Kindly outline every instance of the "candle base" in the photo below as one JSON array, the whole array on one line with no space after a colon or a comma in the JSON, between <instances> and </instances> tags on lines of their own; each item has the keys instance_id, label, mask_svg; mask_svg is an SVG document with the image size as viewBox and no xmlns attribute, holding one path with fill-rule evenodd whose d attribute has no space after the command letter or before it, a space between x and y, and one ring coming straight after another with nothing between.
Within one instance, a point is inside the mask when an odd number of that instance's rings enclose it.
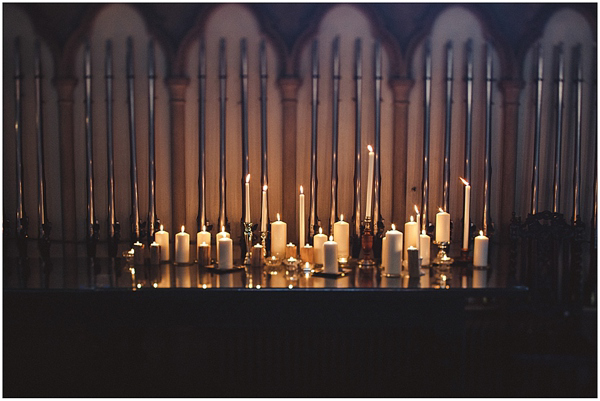
<instances>
[{"instance_id":1,"label":"candle base","mask_svg":"<svg viewBox=\"0 0 600 401\"><path fill-rule=\"evenodd\" d=\"M372 224L372 220L368 217L364 219L363 230L361 237L361 246L363 257L358 263L359 268L371 268L376 265L376 263L373 257L373 245L374 241Z\"/></svg>"},{"instance_id":2,"label":"candle base","mask_svg":"<svg viewBox=\"0 0 600 401\"><path fill-rule=\"evenodd\" d=\"M433 241L438 246L439 250L437 255L435 259L433 260L433 264L442 267L449 269L452 264L454 263L454 259L449 257L447 251L449 250L450 242L441 242Z\"/></svg>"},{"instance_id":3,"label":"candle base","mask_svg":"<svg viewBox=\"0 0 600 401\"><path fill-rule=\"evenodd\" d=\"M243 223L244 227L244 232L245 254L243 262L244 265L250 265L251 263L252 238L252 223L250 222L245 222Z\"/></svg>"}]
</instances>

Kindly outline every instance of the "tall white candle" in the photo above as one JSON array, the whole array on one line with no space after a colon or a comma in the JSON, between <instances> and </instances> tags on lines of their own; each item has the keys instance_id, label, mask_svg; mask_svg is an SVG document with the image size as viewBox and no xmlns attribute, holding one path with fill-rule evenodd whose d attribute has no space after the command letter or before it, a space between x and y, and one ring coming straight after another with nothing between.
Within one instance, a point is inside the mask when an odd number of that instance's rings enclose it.
<instances>
[{"instance_id":1,"label":"tall white candle","mask_svg":"<svg viewBox=\"0 0 600 401\"><path fill-rule=\"evenodd\" d=\"M488 237L484 236L483 231L479 231L479 236L475 237L474 243L473 266L484 267L488 265L488 255L489 241Z\"/></svg>"},{"instance_id":2,"label":"tall white candle","mask_svg":"<svg viewBox=\"0 0 600 401\"><path fill-rule=\"evenodd\" d=\"M372 212L373 185L374 173L374 160L375 156L372 146L368 145L369 154L368 155L368 170L367 193L366 204L365 217L370 219Z\"/></svg>"},{"instance_id":3,"label":"tall white candle","mask_svg":"<svg viewBox=\"0 0 600 401\"><path fill-rule=\"evenodd\" d=\"M223 225L222 227L222 231L216 234L216 253L217 263L220 263L219 258L219 253L220 249L219 240L222 238L230 238L230 234L229 233L225 231L225 227Z\"/></svg>"},{"instance_id":4,"label":"tall white candle","mask_svg":"<svg viewBox=\"0 0 600 401\"><path fill-rule=\"evenodd\" d=\"M419 233L421 229L421 220L419 210L417 206L418 205L414 205L414 209L416 214L416 217L417 229ZM420 248L420 244L418 240L417 245L418 250ZM420 256L420 251L419 254Z\"/></svg>"},{"instance_id":5,"label":"tall white candle","mask_svg":"<svg viewBox=\"0 0 600 401\"><path fill-rule=\"evenodd\" d=\"M301 184L300 188L299 201L299 246L301 250L305 245L305 223L306 225L305 218L305 196L303 192L303 188Z\"/></svg>"},{"instance_id":6,"label":"tall white candle","mask_svg":"<svg viewBox=\"0 0 600 401\"><path fill-rule=\"evenodd\" d=\"M280 220L280 216L277 212L277 220L271 224L271 254L281 259L285 257L287 238L287 224Z\"/></svg>"},{"instance_id":7,"label":"tall white candle","mask_svg":"<svg viewBox=\"0 0 600 401\"><path fill-rule=\"evenodd\" d=\"M422 258L422 266L428 266L430 263L430 237L427 235L425 230L422 230L422 232L420 236L420 258Z\"/></svg>"},{"instance_id":8,"label":"tall white candle","mask_svg":"<svg viewBox=\"0 0 600 401\"><path fill-rule=\"evenodd\" d=\"M228 237L223 237L218 240L219 255L218 259L220 263L218 265L219 269L231 269L233 266L233 241Z\"/></svg>"},{"instance_id":9,"label":"tall white candle","mask_svg":"<svg viewBox=\"0 0 600 401\"><path fill-rule=\"evenodd\" d=\"M329 236L329 241L327 241L323 244L324 262L324 273L338 273L338 244L334 241L333 236Z\"/></svg>"},{"instance_id":10,"label":"tall white candle","mask_svg":"<svg viewBox=\"0 0 600 401\"><path fill-rule=\"evenodd\" d=\"M261 232L266 232L267 230L268 215L267 212L267 190L268 188L266 184L265 186L263 186L262 194L261 215L261 229L260 227Z\"/></svg>"},{"instance_id":11,"label":"tall white candle","mask_svg":"<svg viewBox=\"0 0 600 401\"><path fill-rule=\"evenodd\" d=\"M250 205L250 187L249 183L250 179L250 175L249 173L246 177L245 186L245 222L247 223L251 222Z\"/></svg>"},{"instance_id":12,"label":"tall white candle","mask_svg":"<svg viewBox=\"0 0 600 401\"><path fill-rule=\"evenodd\" d=\"M386 270L387 274L400 275L402 264L403 235L403 233L397 230L393 223L390 230L386 232L387 243L387 247L386 264L387 262Z\"/></svg>"},{"instance_id":13,"label":"tall white candle","mask_svg":"<svg viewBox=\"0 0 600 401\"><path fill-rule=\"evenodd\" d=\"M319 233L313 236L313 240L314 254L314 258L315 264L324 264L323 244L327 241L327 236L321 232L323 228L319 227Z\"/></svg>"},{"instance_id":14,"label":"tall white candle","mask_svg":"<svg viewBox=\"0 0 600 401\"><path fill-rule=\"evenodd\" d=\"M211 241L211 233L206 231L206 226L203 226L201 232L200 230L197 234L196 248L197 248L203 243L207 243L210 247Z\"/></svg>"},{"instance_id":15,"label":"tall white candle","mask_svg":"<svg viewBox=\"0 0 600 401\"><path fill-rule=\"evenodd\" d=\"M185 228L183 225L181 228L181 232L177 233L175 239L175 243L176 263L189 263L190 245L190 238L189 234L185 232Z\"/></svg>"},{"instance_id":16,"label":"tall white candle","mask_svg":"<svg viewBox=\"0 0 600 401\"><path fill-rule=\"evenodd\" d=\"M439 243L446 242L450 242L450 214L444 211L440 208L438 213L436 215L436 241Z\"/></svg>"},{"instance_id":17,"label":"tall white candle","mask_svg":"<svg viewBox=\"0 0 600 401\"><path fill-rule=\"evenodd\" d=\"M418 223L414 221L413 216L410 216L410 221L405 223L404 232L404 260L408 260L408 248L412 246L418 249L419 237L419 228Z\"/></svg>"},{"instance_id":18,"label":"tall white candle","mask_svg":"<svg viewBox=\"0 0 600 401\"><path fill-rule=\"evenodd\" d=\"M343 220L343 213L340 217L340 221L334 222L333 232L333 236L334 240L338 245L338 253L339 261L343 263L347 262L349 255L349 224Z\"/></svg>"},{"instance_id":19,"label":"tall white candle","mask_svg":"<svg viewBox=\"0 0 600 401\"><path fill-rule=\"evenodd\" d=\"M463 242L462 249L467 250L469 246L469 238L470 216L470 199L471 187L467 181L460 177L461 180L465 186L464 199L464 208L463 219L464 223L463 228Z\"/></svg>"},{"instance_id":20,"label":"tall white candle","mask_svg":"<svg viewBox=\"0 0 600 401\"><path fill-rule=\"evenodd\" d=\"M160 230L155 233L155 241L160 245L161 249L161 258L160 256L161 261L168 261L170 257L169 234L167 231L164 231L164 226L160 224Z\"/></svg>"}]
</instances>

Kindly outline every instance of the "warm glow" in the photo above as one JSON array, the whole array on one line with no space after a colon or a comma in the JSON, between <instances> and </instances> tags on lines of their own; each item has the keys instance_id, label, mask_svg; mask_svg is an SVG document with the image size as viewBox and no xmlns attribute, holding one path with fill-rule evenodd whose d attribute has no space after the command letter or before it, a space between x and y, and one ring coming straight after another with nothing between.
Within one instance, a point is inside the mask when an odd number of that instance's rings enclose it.
<instances>
[{"instance_id":1,"label":"warm glow","mask_svg":"<svg viewBox=\"0 0 600 401\"><path fill-rule=\"evenodd\" d=\"M422 235L426 235L426 230L422 230Z\"/></svg>"},{"instance_id":2,"label":"warm glow","mask_svg":"<svg viewBox=\"0 0 600 401\"><path fill-rule=\"evenodd\" d=\"M392 223L391 225L391 229L394 230L396 230L396 228L395 224Z\"/></svg>"},{"instance_id":3,"label":"warm glow","mask_svg":"<svg viewBox=\"0 0 600 401\"><path fill-rule=\"evenodd\" d=\"M181 231L182 233L185 232L183 224L181 227Z\"/></svg>"},{"instance_id":4,"label":"warm glow","mask_svg":"<svg viewBox=\"0 0 600 401\"><path fill-rule=\"evenodd\" d=\"M250 179L250 175L249 173L246 177L246 183L249 183Z\"/></svg>"},{"instance_id":5,"label":"warm glow","mask_svg":"<svg viewBox=\"0 0 600 401\"><path fill-rule=\"evenodd\" d=\"M290 289L294 288L292 287L294 286L290 284L288 287Z\"/></svg>"},{"instance_id":6,"label":"warm glow","mask_svg":"<svg viewBox=\"0 0 600 401\"><path fill-rule=\"evenodd\" d=\"M439 211L440 213L444 213L444 210L440 207L439 206Z\"/></svg>"},{"instance_id":7,"label":"warm glow","mask_svg":"<svg viewBox=\"0 0 600 401\"><path fill-rule=\"evenodd\" d=\"M206 227L204 224L203 227L202 231L206 231Z\"/></svg>"},{"instance_id":8,"label":"warm glow","mask_svg":"<svg viewBox=\"0 0 600 401\"><path fill-rule=\"evenodd\" d=\"M277 221L280 221L280 215L281 214L277 213Z\"/></svg>"},{"instance_id":9,"label":"warm glow","mask_svg":"<svg viewBox=\"0 0 600 401\"><path fill-rule=\"evenodd\" d=\"M418 210L417 205L414 205L414 209L417 215L419 214L419 208Z\"/></svg>"},{"instance_id":10,"label":"warm glow","mask_svg":"<svg viewBox=\"0 0 600 401\"><path fill-rule=\"evenodd\" d=\"M303 194L303 187L304 186L300 185L300 194Z\"/></svg>"},{"instance_id":11,"label":"warm glow","mask_svg":"<svg viewBox=\"0 0 600 401\"><path fill-rule=\"evenodd\" d=\"M155 281L155 283L153 283L153 287L156 288L158 287L158 285Z\"/></svg>"},{"instance_id":12,"label":"warm glow","mask_svg":"<svg viewBox=\"0 0 600 401\"><path fill-rule=\"evenodd\" d=\"M344 221L343 216L343 214L341 214L340 217L340 221Z\"/></svg>"},{"instance_id":13,"label":"warm glow","mask_svg":"<svg viewBox=\"0 0 600 401\"><path fill-rule=\"evenodd\" d=\"M410 217L410 222L414 222L414 219L412 215Z\"/></svg>"},{"instance_id":14,"label":"warm glow","mask_svg":"<svg viewBox=\"0 0 600 401\"><path fill-rule=\"evenodd\" d=\"M163 231L163 226L161 223L160 227L160 231Z\"/></svg>"},{"instance_id":15,"label":"warm glow","mask_svg":"<svg viewBox=\"0 0 600 401\"><path fill-rule=\"evenodd\" d=\"M465 186L469 186L470 185L466 180L461 177L459 177L462 182Z\"/></svg>"},{"instance_id":16,"label":"warm glow","mask_svg":"<svg viewBox=\"0 0 600 401\"><path fill-rule=\"evenodd\" d=\"M368 145L367 147L369 152L373 152L373 149L371 145Z\"/></svg>"},{"instance_id":17,"label":"warm glow","mask_svg":"<svg viewBox=\"0 0 600 401\"><path fill-rule=\"evenodd\" d=\"M483 236L483 232L481 229L479 232L480 237L481 236Z\"/></svg>"},{"instance_id":18,"label":"warm glow","mask_svg":"<svg viewBox=\"0 0 600 401\"><path fill-rule=\"evenodd\" d=\"M322 227L319 227L319 234L322 234Z\"/></svg>"},{"instance_id":19,"label":"warm glow","mask_svg":"<svg viewBox=\"0 0 600 401\"><path fill-rule=\"evenodd\" d=\"M222 229L221 233L222 232L225 232L225 227L223 224Z\"/></svg>"},{"instance_id":20,"label":"warm glow","mask_svg":"<svg viewBox=\"0 0 600 401\"><path fill-rule=\"evenodd\" d=\"M333 237L331 234L329 237L329 241L333 241Z\"/></svg>"},{"instance_id":21,"label":"warm glow","mask_svg":"<svg viewBox=\"0 0 600 401\"><path fill-rule=\"evenodd\" d=\"M208 246L204 240L201 245L202 246Z\"/></svg>"},{"instance_id":22,"label":"warm glow","mask_svg":"<svg viewBox=\"0 0 600 401\"><path fill-rule=\"evenodd\" d=\"M268 187L269 186L265 185L263 187L263 191L266 192Z\"/></svg>"}]
</instances>

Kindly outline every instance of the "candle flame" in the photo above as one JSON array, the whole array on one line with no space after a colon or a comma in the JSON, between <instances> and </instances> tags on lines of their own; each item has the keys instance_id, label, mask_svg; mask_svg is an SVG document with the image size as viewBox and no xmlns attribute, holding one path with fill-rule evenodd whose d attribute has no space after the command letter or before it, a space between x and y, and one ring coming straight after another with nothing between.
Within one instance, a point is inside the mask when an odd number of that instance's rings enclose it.
<instances>
[{"instance_id":1,"label":"candle flame","mask_svg":"<svg viewBox=\"0 0 600 401\"><path fill-rule=\"evenodd\" d=\"M373 149L371 145L368 145L367 147L369 152L373 152Z\"/></svg>"},{"instance_id":2,"label":"candle flame","mask_svg":"<svg viewBox=\"0 0 600 401\"><path fill-rule=\"evenodd\" d=\"M426 235L426 230L422 230L422 235Z\"/></svg>"},{"instance_id":3,"label":"candle flame","mask_svg":"<svg viewBox=\"0 0 600 401\"><path fill-rule=\"evenodd\" d=\"M206 242L204 240L201 245L202 246L207 246Z\"/></svg>"},{"instance_id":4,"label":"candle flame","mask_svg":"<svg viewBox=\"0 0 600 401\"><path fill-rule=\"evenodd\" d=\"M319 227L319 234L322 234L322 227Z\"/></svg>"},{"instance_id":5,"label":"candle flame","mask_svg":"<svg viewBox=\"0 0 600 401\"><path fill-rule=\"evenodd\" d=\"M483 236L483 232L481 229L479 232L480 237L481 236Z\"/></svg>"},{"instance_id":6,"label":"candle flame","mask_svg":"<svg viewBox=\"0 0 600 401\"><path fill-rule=\"evenodd\" d=\"M442 213L444 213L444 210L440 207L439 206L439 211Z\"/></svg>"},{"instance_id":7,"label":"candle flame","mask_svg":"<svg viewBox=\"0 0 600 401\"><path fill-rule=\"evenodd\" d=\"M329 237L329 241L333 241L333 237L331 234Z\"/></svg>"},{"instance_id":8,"label":"candle flame","mask_svg":"<svg viewBox=\"0 0 600 401\"><path fill-rule=\"evenodd\" d=\"M250 175L249 173L246 177L246 183L249 183L250 179Z\"/></svg>"},{"instance_id":9,"label":"candle flame","mask_svg":"<svg viewBox=\"0 0 600 401\"><path fill-rule=\"evenodd\" d=\"M300 194L303 194L303 187L304 186L300 185Z\"/></svg>"},{"instance_id":10,"label":"candle flame","mask_svg":"<svg viewBox=\"0 0 600 401\"><path fill-rule=\"evenodd\" d=\"M266 192L268 187L269 186L265 185L263 187L263 191Z\"/></svg>"},{"instance_id":11,"label":"candle flame","mask_svg":"<svg viewBox=\"0 0 600 401\"><path fill-rule=\"evenodd\" d=\"M414 219L412 215L410 217L410 222L414 222Z\"/></svg>"},{"instance_id":12,"label":"candle flame","mask_svg":"<svg viewBox=\"0 0 600 401\"><path fill-rule=\"evenodd\" d=\"M203 225L202 231L206 231L206 225Z\"/></svg>"},{"instance_id":13,"label":"candle flame","mask_svg":"<svg viewBox=\"0 0 600 401\"><path fill-rule=\"evenodd\" d=\"M163 226L161 223L160 227L160 231L163 231Z\"/></svg>"},{"instance_id":14,"label":"candle flame","mask_svg":"<svg viewBox=\"0 0 600 401\"><path fill-rule=\"evenodd\" d=\"M181 226L181 231L182 233L185 232L184 227L184 225Z\"/></svg>"},{"instance_id":15,"label":"candle flame","mask_svg":"<svg viewBox=\"0 0 600 401\"><path fill-rule=\"evenodd\" d=\"M277 213L277 221L280 221L280 215L281 214Z\"/></svg>"},{"instance_id":16,"label":"candle flame","mask_svg":"<svg viewBox=\"0 0 600 401\"><path fill-rule=\"evenodd\" d=\"M462 182L465 186L470 186L470 185L466 180L461 177L459 177Z\"/></svg>"},{"instance_id":17,"label":"candle flame","mask_svg":"<svg viewBox=\"0 0 600 401\"><path fill-rule=\"evenodd\" d=\"M222 232L225 232L225 227L223 224L222 229L221 233Z\"/></svg>"},{"instance_id":18,"label":"candle flame","mask_svg":"<svg viewBox=\"0 0 600 401\"><path fill-rule=\"evenodd\" d=\"M417 206L418 205L414 205L414 209L417 215L419 214L419 210Z\"/></svg>"},{"instance_id":19,"label":"candle flame","mask_svg":"<svg viewBox=\"0 0 600 401\"><path fill-rule=\"evenodd\" d=\"M391 225L391 229L394 230L396 230L396 228L395 224L392 223Z\"/></svg>"},{"instance_id":20,"label":"candle flame","mask_svg":"<svg viewBox=\"0 0 600 401\"><path fill-rule=\"evenodd\" d=\"M344 221L343 216L343 214L341 214L340 217L340 221Z\"/></svg>"}]
</instances>

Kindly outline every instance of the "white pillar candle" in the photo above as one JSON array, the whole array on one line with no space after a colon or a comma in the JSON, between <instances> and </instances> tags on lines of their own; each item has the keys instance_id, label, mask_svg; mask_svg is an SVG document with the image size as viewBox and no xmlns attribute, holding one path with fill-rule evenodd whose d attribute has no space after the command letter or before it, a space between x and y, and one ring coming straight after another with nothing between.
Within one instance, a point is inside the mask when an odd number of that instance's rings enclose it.
<instances>
[{"instance_id":1,"label":"white pillar candle","mask_svg":"<svg viewBox=\"0 0 600 401\"><path fill-rule=\"evenodd\" d=\"M338 245L338 253L339 261L343 263L347 262L349 255L349 224L343 220L343 213L340 217L340 221L334 222L333 232L333 236L334 240Z\"/></svg>"},{"instance_id":2,"label":"white pillar candle","mask_svg":"<svg viewBox=\"0 0 600 401\"><path fill-rule=\"evenodd\" d=\"M250 175L249 173L246 177L245 186L245 220L243 220L247 223L251 222L250 203L250 187L249 183L250 179Z\"/></svg>"},{"instance_id":3,"label":"white pillar candle","mask_svg":"<svg viewBox=\"0 0 600 401\"><path fill-rule=\"evenodd\" d=\"M334 241L333 236L329 236L329 241L327 241L323 244L324 262L324 273L338 273L338 244Z\"/></svg>"},{"instance_id":4,"label":"white pillar candle","mask_svg":"<svg viewBox=\"0 0 600 401\"><path fill-rule=\"evenodd\" d=\"M367 193L366 204L365 217L370 219L372 212L372 204L373 190L374 168L374 160L375 156L372 146L368 145L369 154L368 155L368 170Z\"/></svg>"},{"instance_id":5,"label":"white pillar candle","mask_svg":"<svg viewBox=\"0 0 600 401\"><path fill-rule=\"evenodd\" d=\"M276 257L280 259L285 257L286 250L287 236L287 224L281 221L279 213L277 215L277 220L271 224L271 254Z\"/></svg>"},{"instance_id":6,"label":"white pillar candle","mask_svg":"<svg viewBox=\"0 0 600 401\"><path fill-rule=\"evenodd\" d=\"M387 238L385 235L382 239L382 254L381 252L382 258L381 267L386 267L387 265Z\"/></svg>"},{"instance_id":7,"label":"white pillar candle","mask_svg":"<svg viewBox=\"0 0 600 401\"><path fill-rule=\"evenodd\" d=\"M323 228L319 227L319 234L314 235L313 239L314 255L314 260L315 264L324 264L323 244L327 241L327 236L321 232Z\"/></svg>"},{"instance_id":8,"label":"white pillar candle","mask_svg":"<svg viewBox=\"0 0 600 401\"><path fill-rule=\"evenodd\" d=\"M223 237L218 240L218 246L219 250L218 257L219 262L218 267L220 269L231 269L233 266L233 241L228 237Z\"/></svg>"},{"instance_id":9,"label":"white pillar candle","mask_svg":"<svg viewBox=\"0 0 600 401\"><path fill-rule=\"evenodd\" d=\"M201 231L198 232L197 235L196 247L198 247L203 243L205 243L209 245L211 244L211 233L206 231L206 226L203 226Z\"/></svg>"},{"instance_id":10,"label":"white pillar candle","mask_svg":"<svg viewBox=\"0 0 600 401\"><path fill-rule=\"evenodd\" d=\"M420 252L420 256L422 259L422 266L428 266L430 263L430 237L427 235L425 230L423 230L420 236L420 246L419 250Z\"/></svg>"},{"instance_id":11,"label":"white pillar candle","mask_svg":"<svg viewBox=\"0 0 600 401\"><path fill-rule=\"evenodd\" d=\"M190 238L189 234L185 232L185 228L183 225L181 228L181 232L177 233L175 239L175 251L176 255L175 260L176 263L189 263L190 246Z\"/></svg>"},{"instance_id":12,"label":"white pillar candle","mask_svg":"<svg viewBox=\"0 0 600 401\"><path fill-rule=\"evenodd\" d=\"M305 196L303 192L303 188L304 187L300 186L299 203L299 246L301 250L305 245L305 223L306 225L305 218Z\"/></svg>"},{"instance_id":13,"label":"white pillar candle","mask_svg":"<svg viewBox=\"0 0 600 401\"><path fill-rule=\"evenodd\" d=\"M161 249L161 261L168 261L170 257L169 236L169 232L165 231L163 225L160 225L160 230L155 233L155 241L160 245Z\"/></svg>"},{"instance_id":14,"label":"white pillar candle","mask_svg":"<svg viewBox=\"0 0 600 401\"><path fill-rule=\"evenodd\" d=\"M404 232L404 260L408 260L408 256L407 252L409 247L414 247L418 249L419 237L419 228L418 223L414 221L413 216L410 216L410 221L405 223Z\"/></svg>"},{"instance_id":15,"label":"white pillar candle","mask_svg":"<svg viewBox=\"0 0 600 401\"><path fill-rule=\"evenodd\" d=\"M390 230L386 232L387 243L386 270L387 274L400 275L402 263L403 235L403 233L397 230L393 223Z\"/></svg>"},{"instance_id":16,"label":"white pillar candle","mask_svg":"<svg viewBox=\"0 0 600 401\"><path fill-rule=\"evenodd\" d=\"M482 270L474 269L473 272L473 280L472 287L475 288L486 288L487 284L487 270Z\"/></svg>"},{"instance_id":17,"label":"white pillar candle","mask_svg":"<svg viewBox=\"0 0 600 401\"><path fill-rule=\"evenodd\" d=\"M266 232L267 230L268 215L267 212L267 187L268 189L267 185L263 186L262 195L261 216L261 229L260 227L261 232Z\"/></svg>"},{"instance_id":18,"label":"white pillar candle","mask_svg":"<svg viewBox=\"0 0 600 401\"><path fill-rule=\"evenodd\" d=\"M216 253L217 263L219 263L219 240L222 238L230 238L230 234L229 233L225 231L225 227L223 226L221 232L217 233L216 238Z\"/></svg>"},{"instance_id":19,"label":"white pillar candle","mask_svg":"<svg viewBox=\"0 0 600 401\"><path fill-rule=\"evenodd\" d=\"M463 219L464 223L463 228L463 241L462 250L468 250L469 245L469 239L470 217L470 199L471 187L468 182L461 177L461 180L465 186L464 199L464 208Z\"/></svg>"},{"instance_id":20,"label":"white pillar candle","mask_svg":"<svg viewBox=\"0 0 600 401\"><path fill-rule=\"evenodd\" d=\"M475 237L474 243L473 266L484 267L488 265L488 253L489 241L488 237L484 236L482 231L480 231L479 236Z\"/></svg>"},{"instance_id":21,"label":"white pillar candle","mask_svg":"<svg viewBox=\"0 0 600 401\"><path fill-rule=\"evenodd\" d=\"M436 241L439 243L446 242L450 242L450 214L444 211L440 208L438 213L436 215Z\"/></svg>"}]
</instances>

